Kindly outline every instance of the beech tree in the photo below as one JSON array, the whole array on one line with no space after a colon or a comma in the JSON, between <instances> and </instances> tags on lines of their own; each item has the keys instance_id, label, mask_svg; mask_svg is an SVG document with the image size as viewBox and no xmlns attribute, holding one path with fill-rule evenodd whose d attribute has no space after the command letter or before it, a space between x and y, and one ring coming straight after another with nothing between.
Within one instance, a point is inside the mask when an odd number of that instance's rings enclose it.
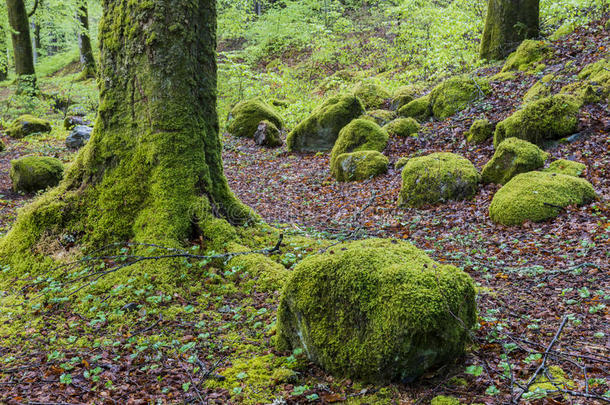
<instances>
[{"instance_id":1,"label":"beech tree","mask_svg":"<svg viewBox=\"0 0 610 405\"><path fill-rule=\"evenodd\" d=\"M6 80L8 76L8 68L7 47L7 34L4 26L0 22L0 81Z\"/></svg>"},{"instance_id":2,"label":"beech tree","mask_svg":"<svg viewBox=\"0 0 610 405\"><path fill-rule=\"evenodd\" d=\"M80 55L80 62L83 70L82 73L81 78L85 79L91 77L95 77L96 69L95 61L91 44L89 29L89 17L87 0L78 0L77 18L79 25L78 39Z\"/></svg>"},{"instance_id":3,"label":"beech tree","mask_svg":"<svg viewBox=\"0 0 610 405\"><path fill-rule=\"evenodd\" d=\"M12 267L39 269L48 267L56 245L49 246L49 240L75 240L78 246L91 247L104 243L130 240L176 246L193 237L214 238L219 219L225 226L242 224L255 218L251 210L237 199L229 188L223 171L216 104L217 71L216 58L216 0L150 0L142 3L129 0L104 0L100 32L100 105L92 138L76 157L59 186L51 190L21 211L14 226L0 243L0 256L8 259Z\"/></svg>"},{"instance_id":4,"label":"beech tree","mask_svg":"<svg viewBox=\"0 0 610 405\"><path fill-rule=\"evenodd\" d=\"M539 0L489 0L486 20L481 45L480 54L481 58L491 60L497 60L502 59L514 50L525 39L537 37L539 34Z\"/></svg>"},{"instance_id":5,"label":"beech tree","mask_svg":"<svg viewBox=\"0 0 610 405\"><path fill-rule=\"evenodd\" d=\"M18 82L18 92L26 91L27 89L34 90L36 85L35 71L31 38L30 34L29 17L23 0L6 0L8 18L11 29L15 68Z\"/></svg>"}]
</instances>

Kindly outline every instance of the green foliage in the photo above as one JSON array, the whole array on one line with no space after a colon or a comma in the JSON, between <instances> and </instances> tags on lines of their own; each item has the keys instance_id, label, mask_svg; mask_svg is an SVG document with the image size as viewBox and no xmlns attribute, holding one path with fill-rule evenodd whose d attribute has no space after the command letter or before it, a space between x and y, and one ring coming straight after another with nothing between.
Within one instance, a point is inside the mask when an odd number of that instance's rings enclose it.
<instances>
[{"instance_id":1,"label":"green foliage","mask_svg":"<svg viewBox=\"0 0 610 405\"><path fill-rule=\"evenodd\" d=\"M505 184L512 178L518 174L542 168L549 155L533 144L527 141L516 138L507 138L499 144L491 160L482 168L482 178L483 182L488 183Z\"/></svg>"},{"instance_id":2,"label":"green foliage","mask_svg":"<svg viewBox=\"0 0 610 405\"><path fill-rule=\"evenodd\" d=\"M366 151L360 151L340 154L332 163L331 170L332 175L339 181L359 181L366 180L379 175L386 173L388 169L389 159L377 151L364 150Z\"/></svg>"}]
</instances>

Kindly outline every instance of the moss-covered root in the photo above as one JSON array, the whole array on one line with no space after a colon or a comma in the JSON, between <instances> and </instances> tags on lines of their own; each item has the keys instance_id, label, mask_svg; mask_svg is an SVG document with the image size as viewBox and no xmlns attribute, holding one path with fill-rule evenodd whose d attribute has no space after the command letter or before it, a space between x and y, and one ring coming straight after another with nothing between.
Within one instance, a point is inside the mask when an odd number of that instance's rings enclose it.
<instances>
[{"instance_id":1,"label":"moss-covered root","mask_svg":"<svg viewBox=\"0 0 610 405\"><path fill-rule=\"evenodd\" d=\"M239 103L231 110L227 126L227 133L238 137L253 138L257 130L259 124L263 121L271 122L277 129L281 130L283 126L283 120L273 107L260 98L253 98L255 99L246 100Z\"/></svg>"},{"instance_id":2,"label":"moss-covered root","mask_svg":"<svg viewBox=\"0 0 610 405\"><path fill-rule=\"evenodd\" d=\"M420 207L427 204L436 204L451 200L461 200L473 197L478 189L478 184L481 178L479 173L471 162L465 158L452 153L440 152L421 157L412 158L407 160L402 170L402 185L399 197L398 205L404 207Z\"/></svg>"},{"instance_id":3,"label":"moss-covered root","mask_svg":"<svg viewBox=\"0 0 610 405\"><path fill-rule=\"evenodd\" d=\"M458 76L447 80L436 86L430 93L430 101L433 115L438 119L444 119L466 108L469 104L478 99L483 98L489 94L490 90L489 82L485 79L481 79L467 76Z\"/></svg>"},{"instance_id":4,"label":"moss-covered root","mask_svg":"<svg viewBox=\"0 0 610 405\"><path fill-rule=\"evenodd\" d=\"M506 184L512 178L518 174L542 168L549 155L533 144L527 141L516 138L508 138L499 145L491 160L482 168L482 179L484 183Z\"/></svg>"},{"instance_id":5,"label":"moss-covered root","mask_svg":"<svg viewBox=\"0 0 610 405\"><path fill-rule=\"evenodd\" d=\"M517 70L522 71L526 71L531 69L538 63L552 56L553 55L553 51L548 43L542 41L532 40L524 40L519 46L516 51L509 55L502 69L502 72L515 71Z\"/></svg>"},{"instance_id":6,"label":"moss-covered root","mask_svg":"<svg viewBox=\"0 0 610 405\"><path fill-rule=\"evenodd\" d=\"M509 117L497 124L494 136L494 146L496 147L505 139L512 137L523 139L541 146L547 141L561 138L573 134L578 129L578 118L580 102L571 95L554 95L529 103Z\"/></svg>"},{"instance_id":7,"label":"moss-covered root","mask_svg":"<svg viewBox=\"0 0 610 405\"><path fill-rule=\"evenodd\" d=\"M419 376L428 368L455 360L462 354L476 320L475 292L472 280L466 273L454 267L436 263L425 254L410 244L393 240L369 239L339 245L321 254L310 256L296 266L283 290L278 311L277 340L279 350L303 349L309 359L335 375L376 382L394 380L410 381Z\"/></svg>"},{"instance_id":8,"label":"moss-covered root","mask_svg":"<svg viewBox=\"0 0 610 405\"><path fill-rule=\"evenodd\" d=\"M379 152L366 150L362 151L341 154L335 159L331 168L332 175L339 181L360 181L372 178L387 172L389 162L388 158Z\"/></svg>"},{"instance_id":9,"label":"moss-covered root","mask_svg":"<svg viewBox=\"0 0 610 405\"><path fill-rule=\"evenodd\" d=\"M400 137L417 136L420 129L419 123L413 118L399 118L392 121L385 125L383 128L388 134L391 137Z\"/></svg>"},{"instance_id":10,"label":"moss-covered root","mask_svg":"<svg viewBox=\"0 0 610 405\"><path fill-rule=\"evenodd\" d=\"M483 143L493 136L494 129L494 125L490 121L486 119L479 119L474 121L469 130L466 134L465 133L467 142L478 145Z\"/></svg>"},{"instance_id":11,"label":"moss-covered root","mask_svg":"<svg viewBox=\"0 0 610 405\"><path fill-rule=\"evenodd\" d=\"M356 119L349 123L346 127L342 129L331 152L331 167L335 167L335 161L340 154L359 151L376 151L381 152L387 145L388 139L388 135L383 129L373 122L363 119Z\"/></svg>"},{"instance_id":12,"label":"moss-covered root","mask_svg":"<svg viewBox=\"0 0 610 405\"><path fill-rule=\"evenodd\" d=\"M527 221L540 222L555 218L561 213L564 208L570 205L582 205L590 202L598 198L591 184L583 179L563 174L539 172L529 172L515 176L495 194L489 208L490 217L494 222L509 226L514 225L520 225Z\"/></svg>"}]
</instances>

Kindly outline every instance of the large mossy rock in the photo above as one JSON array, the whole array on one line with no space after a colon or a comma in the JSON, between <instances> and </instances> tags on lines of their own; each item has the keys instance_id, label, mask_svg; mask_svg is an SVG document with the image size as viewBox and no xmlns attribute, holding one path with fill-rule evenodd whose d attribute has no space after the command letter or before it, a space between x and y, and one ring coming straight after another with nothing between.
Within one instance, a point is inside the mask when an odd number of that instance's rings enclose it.
<instances>
[{"instance_id":1,"label":"large mossy rock","mask_svg":"<svg viewBox=\"0 0 610 405\"><path fill-rule=\"evenodd\" d=\"M519 70L520 71L526 71L531 69L536 64L552 56L553 55L553 51L548 43L536 40L524 40L519 46L516 51L509 55L502 69L502 72L513 71Z\"/></svg>"},{"instance_id":2,"label":"large mossy rock","mask_svg":"<svg viewBox=\"0 0 610 405\"><path fill-rule=\"evenodd\" d=\"M52 157L27 156L13 161L11 161L10 175L13 185L13 191L34 192L56 186L62 180L64 168L60 160Z\"/></svg>"},{"instance_id":3,"label":"large mossy rock","mask_svg":"<svg viewBox=\"0 0 610 405\"><path fill-rule=\"evenodd\" d=\"M338 95L330 98L314 110L309 117L295 127L289 134L286 140L289 151L306 152L327 151L332 149L339 134L342 129L353 120L361 116L365 112L364 107L359 98L353 95Z\"/></svg>"},{"instance_id":4,"label":"large mossy rock","mask_svg":"<svg viewBox=\"0 0 610 405\"><path fill-rule=\"evenodd\" d=\"M353 94L361 100L366 110L380 109L386 106L387 102L391 99L391 94L383 87L377 84L370 82L361 82L354 87Z\"/></svg>"},{"instance_id":5,"label":"large mossy rock","mask_svg":"<svg viewBox=\"0 0 610 405\"><path fill-rule=\"evenodd\" d=\"M388 139L388 134L380 126L373 122L365 119L355 119L342 129L331 152L331 168L335 167L335 161L341 154L360 151L376 151L380 152L384 150L387 145Z\"/></svg>"},{"instance_id":6,"label":"large mossy rock","mask_svg":"<svg viewBox=\"0 0 610 405\"><path fill-rule=\"evenodd\" d=\"M383 128L388 134L391 137L401 137L405 138L409 136L416 136L420 130L420 126L418 122L413 118L399 118L392 121L385 125Z\"/></svg>"},{"instance_id":7,"label":"large mossy rock","mask_svg":"<svg viewBox=\"0 0 610 405\"><path fill-rule=\"evenodd\" d=\"M596 199L596 194L591 184L586 180L569 175L543 172L529 172L515 176L495 194L489 208L489 215L494 222L509 226L514 225L520 225L527 221L540 222L557 217L566 206L573 205L583 205Z\"/></svg>"},{"instance_id":8,"label":"large mossy rock","mask_svg":"<svg viewBox=\"0 0 610 405\"><path fill-rule=\"evenodd\" d=\"M469 104L478 99L483 98L491 91L488 80L465 76L456 76L445 81L438 85L431 91L430 96L431 111L436 119L444 119L466 108Z\"/></svg>"},{"instance_id":9,"label":"large mossy rock","mask_svg":"<svg viewBox=\"0 0 610 405\"><path fill-rule=\"evenodd\" d=\"M545 76L545 78L543 78L534 84L525 94L523 98L523 102L524 104L528 103L547 97L551 95L551 83L552 79L550 79Z\"/></svg>"},{"instance_id":10,"label":"large mossy rock","mask_svg":"<svg viewBox=\"0 0 610 405\"><path fill-rule=\"evenodd\" d=\"M490 121L486 119L478 119L474 121L466 135L467 142L478 145L483 143L493 136L494 129L494 125Z\"/></svg>"},{"instance_id":11,"label":"large mossy rock","mask_svg":"<svg viewBox=\"0 0 610 405\"><path fill-rule=\"evenodd\" d=\"M512 178L518 174L536 170L543 167L549 155L534 144L527 141L516 138L509 138L500 143L491 160L482 168L482 179L484 183L506 184Z\"/></svg>"},{"instance_id":12,"label":"large mossy rock","mask_svg":"<svg viewBox=\"0 0 610 405\"><path fill-rule=\"evenodd\" d=\"M461 200L471 198L476 194L481 177L475 167L468 159L452 153L440 152L421 157L408 159L402 170L402 185L398 205L404 207L420 207L427 204L435 204L453 200Z\"/></svg>"},{"instance_id":13,"label":"large mossy rock","mask_svg":"<svg viewBox=\"0 0 610 405\"><path fill-rule=\"evenodd\" d=\"M476 322L475 290L471 278L464 272L452 266L439 264L410 244L388 239L370 239L337 245L324 253L308 257L296 266L282 293L278 311L277 342L279 350L302 349L309 359L334 375L374 382L395 380L412 381L431 367L454 361L462 354L469 339L469 332Z\"/></svg>"},{"instance_id":14,"label":"large mossy rock","mask_svg":"<svg viewBox=\"0 0 610 405\"><path fill-rule=\"evenodd\" d=\"M48 133L52 130L51 124L48 120L37 118L31 115L22 115L12 122L5 132L9 136L16 139L20 139L26 136L36 133Z\"/></svg>"},{"instance_id":15,"label":"large mossy rock","mask_svg":"<svg viewBox=\"0 0 610 405\"><path fill-rule=\"evenodd\" d=\"M572 96L559 94L544 98L525 105L522 109L518 110L512 115L497 124L494 136L494 146L496 147L505 139L512 137L523 139L541 146L547 141L559 139L572 134L577 131L580 102Z\"/></svg>"},{"instance_id":16,"label":"large mossy rock","mask_svg":"<svg viewBox=\"0 0 610 405\"><path fill-rule=\"evenodd\" d=\"M413 100L402 107L398 111L398 116L406 118L413 118L419 121L424 121L432 116L432 112L430 100L430 96L429 94Z\"/></svg>"},{"instance_id":17,"label":"large mossy rock","mask_svg":"<svg viewBox=\"0 0 610 405\"><path fill-rule=\"evenodd\" d=\"M366 180L379 175L386 173L388 169L389 159L379 152L367 150L340 154L333 162L331 169L331 173L336 180L341 181L359 181Z\"/></svg>"},{"instance_id":18,"label":"large mossy rock","mask_svg":"<svg viewBox=\"0 0 610 405\"><path fill-rule=\"evenodd\" d=\"M274 108L260 98L253 98L255 99L245 100L237 104L231 111L227 126L227 132L234 136L248 138L252 139L259 125L263 121L268 121L274 124L280 131L283 127L283 120Z\"/></svg>"}]
</instances>

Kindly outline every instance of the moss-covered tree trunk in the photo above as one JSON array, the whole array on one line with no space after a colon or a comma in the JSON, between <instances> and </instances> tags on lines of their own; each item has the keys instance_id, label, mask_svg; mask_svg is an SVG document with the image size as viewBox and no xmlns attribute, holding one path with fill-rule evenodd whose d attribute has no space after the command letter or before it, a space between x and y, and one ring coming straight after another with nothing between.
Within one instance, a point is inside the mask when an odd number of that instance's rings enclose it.
<instances>
[{"instance_id":1,"label":"moss-covered tree trunk","mask_svg":"<svg viewBox=\"0 0 610 405\"><path fill-rule=\"evenodd\" d=\"M86 78L95 77L96 71L96 66L90 39L89 22L88 9L87 0L80 0L77 12L77 17L80 27L78 38L80 55L80 61L82 68L82 73L81 78L85 79Z\"/></svg>"},{"instance_id":2,"label":"moss-covered tree trunk","mask_svg":"<svg viewBox=\"0 0 610 405\"><path fill-rule=\"evenodd\" d=\"M0 22L0 81L6 80L8 76L8 66L7 45L7 32L4 26Z\"/></svg>"},{"instance_id":3,"label":"moss-covered tree trunk","mask_svg":"<svg viewBox=\"0 0 610 405\"><path fill-rule=\"evenodd\" d=\"M15 69L19 83L18 92L33 90L35 89L35 74L32 45L30 33L28 14L23 0L6 0L8 18L10 26L12 30L11 34L14 54Z\"/></svg>"},{"instance_id":4,"label":"moss-covered tree trunk","mask_svg":"<svg viewBox=\"0 0 610 405\"><path fill-rule=\"evenodd\" d=\"M486 20L481 45L480 54L481 58L491 60L501 60L518 47L519 44L525 39L537 37L539 34L539 0L489 0Z\"/></svg>"},{"instance_id":5,"label":"moss-covered tree trunk","mask_svg":"<svg viewBox=\"0 0 610 405\"><path fill-rule=\"evenodd\" d=\"M206 225L220 217L236 225L253 219L253 213L231 193L223 172L216 106L216 0L151 0L144 2L128 0L103 0L104 13L100 26L100 107L91 140L80 152L58 187L48 192L21 212L14 227L0 243L0 260L9 256L11 262L26 261L34 251L49 254L45 241L71 239L81 246L96 246L103 243L130 240L178 245L195 236L209 236Z\"/></svg>"}]
</instances>

